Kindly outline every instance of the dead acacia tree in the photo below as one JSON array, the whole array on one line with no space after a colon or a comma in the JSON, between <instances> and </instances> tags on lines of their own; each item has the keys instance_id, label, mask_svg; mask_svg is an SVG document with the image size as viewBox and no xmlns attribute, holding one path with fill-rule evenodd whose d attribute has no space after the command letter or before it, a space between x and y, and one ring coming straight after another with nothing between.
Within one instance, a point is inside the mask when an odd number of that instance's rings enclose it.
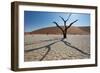
<instances>
[{"instance_id":1,"label":"dead acacia tree","mask_svg":"<svg viewBox=\"0 0 100 73\"><path fill-rule=\"evenodd\" d=\"M56 24L57 27L62 31L63 35L63 39L67 39L67 32L68 30L72 25L73 24L78 21L78 19L72 22L67 26L66 23L70 18L70 17L72 14L71 15L70 13L66 21L63 17L59 16L63 21L64 23L64 30L61 26L60 27L58 23L54 21L53 23Z\"/></svg>"}]
</instances>

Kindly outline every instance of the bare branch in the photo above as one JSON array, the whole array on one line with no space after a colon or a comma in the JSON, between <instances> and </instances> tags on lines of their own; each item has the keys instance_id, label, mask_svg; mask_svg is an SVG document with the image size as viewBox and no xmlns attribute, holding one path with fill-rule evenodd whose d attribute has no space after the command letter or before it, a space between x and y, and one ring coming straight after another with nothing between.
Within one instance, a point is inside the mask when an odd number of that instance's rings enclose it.
<instances>
[{"instance_id":1,"label":"bare branch","mask_svg":"<svg viewBox=\"0 0 100 73\"><path fill-rule=\"evenodd\" d=\"M76 20L71 23L70 24L67 28L66 26L66 29L64 30L66 30L72 26L72 24L73 24L78 21L78 19Z\"/></svg>"},{"instance_id":2,"label":"bare branch","mask_svg":"<svg viewBox=\"0 0 100 73\"><path fill-rule=\"evenodd\" d=\"M72 25L73 24L78 21L78 19L76 20L71 23L70 24L67 28L67 29L71 27Z\"/></svg>"},{"instance_id":3,"label":"bare branch","mask_svg":"<svg viewBox=\"0 0 100 73\"><path fill-rule=\"evenodd\" d=\"M67 22L71 16L73 14L70 13L66 21Z\"/></svg>"},{"instance_id":4,"label":"bare branch","mask_svg":"<svg viewBox=\"0 0 100 73\"><path fill-rule=\"evenodd\" d=\"M64 18L60 16L59 17L65 22Z\"/></svg>"},{"instance_id":5,"label":"bare branch","mask_svg":"<svg viewBox=\"0 0 100 73\"><path fill-rule=\"evenodd\" d=\"M53 22L55 25L56 23L56 25L64 34L64 30L60 27L62 26L59 26L57 22Z\"/></svg>"},{"instance_id":6,"label":"bare branch","mask_svg":"<svg viewBox=\"0 0 100 73\"><path fill-rule=\"evenodd\" d=\"M66 23L69 19L72 14L69 14L68 18L66 19L68 20L64 20L64 18L60 16L59 16L64 22L65 30L66 28Z\"/></svg>"},{"instance_id":7,"label":"bare branch","mask_svg":"<svg viewBox=\"0 0 100 73\"><path fill-rule=\"evenodd\" d=\"M66 29L66 20L64 20L64 18L60 16L59 17L63 20L64 24L64 25Z\"/></svg>"}]
</instances>

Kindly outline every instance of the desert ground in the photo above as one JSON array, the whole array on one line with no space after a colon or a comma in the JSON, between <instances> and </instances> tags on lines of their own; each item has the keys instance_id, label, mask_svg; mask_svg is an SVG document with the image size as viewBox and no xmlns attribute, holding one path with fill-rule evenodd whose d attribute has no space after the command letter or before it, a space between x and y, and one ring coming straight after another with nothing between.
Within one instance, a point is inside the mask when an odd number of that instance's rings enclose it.
<instances>
[{"instance_id":1,"label":"desert ground","mask_svg":"<svg viewBox=\"0 0 100 73\"><path fill-rule=\"evenodd\" d=\"M43 34L27 34L29 35L25 35L24 40L24 61L43 61L47 60L45 61L54 60L63 60L68 59L68 60L72 59L70 60L77 59L85 59L90 58L90 35L69 35L67 36L67 40L63 40L62 37L62 35L58 35L48 34L49 35Z\"/></svg>"}]
</instances>

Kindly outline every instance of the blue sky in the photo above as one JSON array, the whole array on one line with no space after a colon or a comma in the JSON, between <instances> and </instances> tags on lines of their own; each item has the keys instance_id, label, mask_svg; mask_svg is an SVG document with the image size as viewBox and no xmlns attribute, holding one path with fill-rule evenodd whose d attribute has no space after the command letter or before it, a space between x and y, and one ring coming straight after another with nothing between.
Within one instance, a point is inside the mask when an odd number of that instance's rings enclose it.
<instances>
[{"instance_id":1,"label":"blue sky","mask_svg":"<svg viewBox=\"0 0 100 73\"><path fill-rule=\"evenodd\" d=\"M43 28L47 27L56 26L54 23L51 22L55 21L61 26L63 26L63 22L61 18L59 16L63 17L65 20L67 19L70 13L64 12L47 12L33 11L24 11L24 31L27 32L31 32L31 31ZM71 26L90 26L90 14L76 13L71 13L71 16L68 22L67 23L68 26L69 24L77 19L79 20Z\"/></svg>"}]
</instances>

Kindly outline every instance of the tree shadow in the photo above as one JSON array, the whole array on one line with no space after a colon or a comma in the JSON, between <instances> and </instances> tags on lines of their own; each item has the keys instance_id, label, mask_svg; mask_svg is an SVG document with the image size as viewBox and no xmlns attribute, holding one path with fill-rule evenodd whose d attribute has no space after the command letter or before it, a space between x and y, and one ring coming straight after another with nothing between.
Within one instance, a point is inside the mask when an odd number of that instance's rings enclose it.
<instances>
[{"instance_id":1,"label":"tree shadow","mask_svg":"<svg viewBox=\"0 0 100 73\"><path fill-rule=\"evenodd\" d=\"M39 43L38 44L40 43L53 41L60 40L62 38L57 39L59 38L55 38L55 39L43 40L41 40L38 42L27 44L24 45L30 45Z\"/></svg>"},{"instance_id":2,"label":"tree shadow","mask_svg":"<svg viewBox=\"0 0 100 73\"><path fill-rule=\"evenodd\" d=\"M54 42L48 45L37 48L33 49L25 50L25 52L28 52L38 50L44 48L48 49L44 55L40 60L41 62L43 60L50 51L51 49L51 45L55 44L56 43L60 41L55 41L57 42Z\"/></svg>"},{"instance_id":3,"label":"tree shadow","mask_svg":"<svg viewBox=\"0 0 100 73\"><path fill-rule=\"evenodd\" d=\"M40 60L41 61L45 58L51 49L51 47L50 46L46 46L47 50L48 49L46 53L44 55Z\"/></svg>"},{"instance_id":4,"label":"tree shadow","mask_svg":"<svg viewBox=\"0 0 100 73\"><path fill-rule=\"evenodd\" d=\"M90 56L91 55L87 53L72 45L70 45L72 44L66 41L63 40L65 39L61 39L59 40L54 42L50 44L37 48L26 50L23 51L28 52L29 52L41 49L45 48L46 49L48 50L46 52L39 61L41 61L47 56L51 49L51 45L55 45L54 44L61 41L62 42L67 46L68 46L82 53L82 54Z\"/></svg>"},{"instance_id":5,"label":"tree shadow","mask_svg":"<svg viewBox=\"0 0 100 73\"><path fill-rule=\"evenodd\" d=\"M91 55L87 53L74 46L72 45L70 45L72 44L68 42L63 40L62 38L61 40L65 45L70 47L82 53L82 54L90 56Z\"/></svg>"}]
</instances>

